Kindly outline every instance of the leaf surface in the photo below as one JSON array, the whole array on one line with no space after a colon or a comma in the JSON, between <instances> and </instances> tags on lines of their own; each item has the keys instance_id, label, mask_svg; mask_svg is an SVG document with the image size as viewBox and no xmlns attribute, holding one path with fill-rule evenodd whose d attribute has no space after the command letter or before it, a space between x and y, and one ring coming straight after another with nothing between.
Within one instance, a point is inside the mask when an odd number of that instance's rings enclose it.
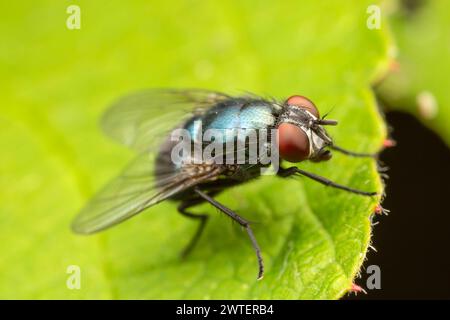
<instances>
[{"instance_id":1,"label":"leaf surface","mask_svg":"<svg viewBox=\"0 0 450 320\"><path fill-rule=\"evenodd\" d=\"M0 51L3 96L0 115L2 155L0 159L0 251L0 298L64 299L69 298L173 299L216 298L333 299L341 297L349 288L364 259L369 244L371 215L379 199L363 197L328 188L306 179L279 179L271 176L230 190L217 197L220 201L255 223L253 227L266 261L266 275L262 281L256 281L256 260L246 233L208 205L199 206L196 211L209 213L211 218L199 245L185 261L179 260L179 253L195 231L197 224L179 215L173 203L163 203L104 233L87 237L72 234L69 227L73 217L92 194L118 173L133 156L131 152L106 139L98 129L97 122L106 106L117 98L136 89L151 87L200 87L234 93L244 90L281 98L300 93L314 100L322 114L331 111L330 117L339 120L339 125L329 131L340 146L360 152L376 152L385 137L385 126L377 110L370 84L386 70L389 43L385 28L371 30L366 27L368 1L343 1L274 1L269 4L258 1L164 2L81 1L81 30L68 30L65 25L67 3L42 0L38 6L19 2L0 5L0 11L9 13L0 21L0 34L4 49ZM304 163L301 167L351 187L382 192L382 185L374 160L351 158L336 154L332 160L322 164ZM67 285L69 265L79 266L81 271L81 290L69 290Z\"/></svg>"}]
</instances>

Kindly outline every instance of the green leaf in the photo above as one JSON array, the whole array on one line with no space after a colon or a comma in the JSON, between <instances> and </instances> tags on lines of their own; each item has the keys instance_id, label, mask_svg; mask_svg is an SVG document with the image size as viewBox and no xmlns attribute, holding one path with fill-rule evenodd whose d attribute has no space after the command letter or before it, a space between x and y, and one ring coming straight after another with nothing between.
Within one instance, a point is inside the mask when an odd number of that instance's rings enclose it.
<instances>
[{"instance_id":1,"label":"green leaf","mask_svg":"<svg viewBox=\"0 0 450 320\"><path fill-rule=\"evenodd\" d=\"M123 94L144 87L204 87L230 92L240 89L282 98L294 94L303 94L314 100L323 114L331 110L330 118L339 119L339 125L329 130L339 145L356 151L373 152L379 149L386 134L385 126L377 110L370 84L386 70L389 44L384 21L380 30L371 30L366 27L368 1L355 0L342 2L316 1L290 1L263 3L259 1L171 2L80 1L81 30L68 30L65 26L67 4L44 1L32 8L20 2L1 5L0 10L8 13L0 22L0 36L5 50L0 50L0 63L5 66L1 84L3 93L0 116L2 155L0 159L0 252L0 298L120 298L124 299L229 298L338 299L348 290L364 259L369 244L371 215L379 199L364 197L325 187L307 179L280 179L270 176L223 193L217 199L255 223L253 227L266 261L266 275L262 281L256 281L256 260L246 233L210 206L202 205L195 210L209 213L211 218L199 245L185 262L179 259L180 251L193 234L197 225L179 215L171 202L163 203L112 229L98 235L85 237L72 234L69 228L71 219L93 193L118 172L133 157L132 153L106 139L97 127L97 121L106 105ZM374 160L351 158L336 154L332 160L322 164L302 163L301 167L352 187L382 192L382 185ZM81 290L69 290L66 285L68 265L81 267Z\"/></svg>"},{"instance_id":2,"label":"green leaf","mask_svg":"<svg viewBox=\"0 0 450 320\"><path fill-rule=\"evenodd\" d=\"M388 109L399 110L413 114L426 125L438 133L446 143L450 145L450 92L448 88L448 76L450 72L450 62L448 58L450 53L450 47L448 43L450 36L449 22L450 16L450 2L443 0L438 1L423 1L415 10L409 11L399 6L390 19L395 39L398 45L398 58L397 65L377 89L379 95Z\"/></svg>"}]
</instances>

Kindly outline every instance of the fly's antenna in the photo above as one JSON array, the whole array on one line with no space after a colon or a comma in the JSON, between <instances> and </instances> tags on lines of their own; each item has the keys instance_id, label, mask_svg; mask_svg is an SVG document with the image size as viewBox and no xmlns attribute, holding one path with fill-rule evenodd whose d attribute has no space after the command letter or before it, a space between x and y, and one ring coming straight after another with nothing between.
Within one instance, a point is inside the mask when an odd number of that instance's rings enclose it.
<instances>
[{"instance_id":1,"label":"fly's antenna","mask_svg":"<svg viewBox=\"0 0 450 320\"><path fill-rule=\"evenodd\" d=\"M359 153L347 150L335 145L330 145L329 147L334 150L341 153L349 156L358 157L367 157L376 158L377 154L371 153Z\"/></svg>"},{"instance_id":2,"label":"fly's antenna","mask_svg":"<svg viewBox=\"0 0 450 320\"><path fill-rule=\"evenodd\" d=\"M333 144L332 144L328 147L331 149L346 155L356 157L363 157L376 158L378 154L370 153L361 153L350 151L340 147ZM325 125L332 125L334 126L338 124L338 121L334 120L326 120L325 118L334 110L335 106L333 106L330 110L321 117L321 119L317 119L315 122L316 124Z\"/></svg>"},{"instance_id":3,"label":"fly's antenna","mask_svg":"<svg viewBox=\"0 0 450 320\"><path fill-rule=\"evenodd\" d=\"M322 119L318 119L314 121L315 124L320 125L328 125L335 126L339 123L338 122L337 120L328 120L321 118Z\"/></svg>"}]
</instances>

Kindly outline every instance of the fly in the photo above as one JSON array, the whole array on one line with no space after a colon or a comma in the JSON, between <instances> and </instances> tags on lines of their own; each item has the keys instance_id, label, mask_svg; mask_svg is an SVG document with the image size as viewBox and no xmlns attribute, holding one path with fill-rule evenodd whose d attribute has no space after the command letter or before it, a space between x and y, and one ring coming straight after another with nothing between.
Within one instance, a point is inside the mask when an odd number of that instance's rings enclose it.
<instances>
[{"instance_id":1,"label":"fly","mask_svg":"<svg viewBox=\"0 0 450 320\"><path fill-rule=\"evenodd\" d=\"M111 106L102 118L102 126L106 134L137 152L136 158L124 169L122 173L92 198L73 221L72 228L76 233L91 234L113 226L165 200L178 201L178 211L183 215L199 222L198 229L181 254L185 256L192 250L202 234L208 219L208 215L191 213L190 208L204 202L208 202L245 229L255 251L258 263L258 280L264 276L264 266L260 248L254 235L249 221L215 199L216 195L226 189L259 178L267 166L275 166L278 177L304 176L328 186L364 196L373 196L378 193L363 191L342 185L294 166L285 166L287 162L296 163L308 160L318 162L331 159L331 150L358 157L374 157L372 154L351 152L335 145L324 127L328 125L337 125L337 121L321 118L316 105L306 97L295 95L283 101L265 99L254 95L232 96L218 92L192 89L188 90L161 89L144 91L127 96ZM241 130L254 130L256 138L253 142L249 139L231 149L224 148L230 142L239 142L239 135L225 135L214 139L216 144L209 158L192 156L196 150L183 151L181 160L174 161L174 151L179 145L179 140L172 138L175 129L189 134L188 147L195 145L210 129L220 132L235 132ZM238 161L235 156L242 151L245 157L250 155L252 147L258 145L257 151L266 151L273 161L269 163L259 154L249 163ZM276 134L266 137L260 135L268 131ZM205 141L201 140L200 145L205 151Z\"/></svg>"}]
</instances>

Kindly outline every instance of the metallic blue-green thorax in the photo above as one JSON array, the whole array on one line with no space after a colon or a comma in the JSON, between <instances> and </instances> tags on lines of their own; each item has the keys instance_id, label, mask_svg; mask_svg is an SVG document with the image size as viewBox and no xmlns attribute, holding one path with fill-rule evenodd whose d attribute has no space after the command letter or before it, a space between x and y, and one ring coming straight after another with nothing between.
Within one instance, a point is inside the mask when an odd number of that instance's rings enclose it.
<instances>
[{"instance_id":1,"label":"metallic blue-green thorax","mask_svg":"<svg viewBox=\"0 0 450 320\"><path fill-rule=\"evenodd\" d=\"M243 99L232 99L220 103L208 110L202 115L191 118L184 126L189 132L192 137L201 137L199 130L201 128L203 134L209 129L228 131L232 129L251 129L255 130L266 129L270 129L275 125L278 111L274 105L266 101ZM234 138L228 134L226 139Z\"/></svg>"}]
</instances>

